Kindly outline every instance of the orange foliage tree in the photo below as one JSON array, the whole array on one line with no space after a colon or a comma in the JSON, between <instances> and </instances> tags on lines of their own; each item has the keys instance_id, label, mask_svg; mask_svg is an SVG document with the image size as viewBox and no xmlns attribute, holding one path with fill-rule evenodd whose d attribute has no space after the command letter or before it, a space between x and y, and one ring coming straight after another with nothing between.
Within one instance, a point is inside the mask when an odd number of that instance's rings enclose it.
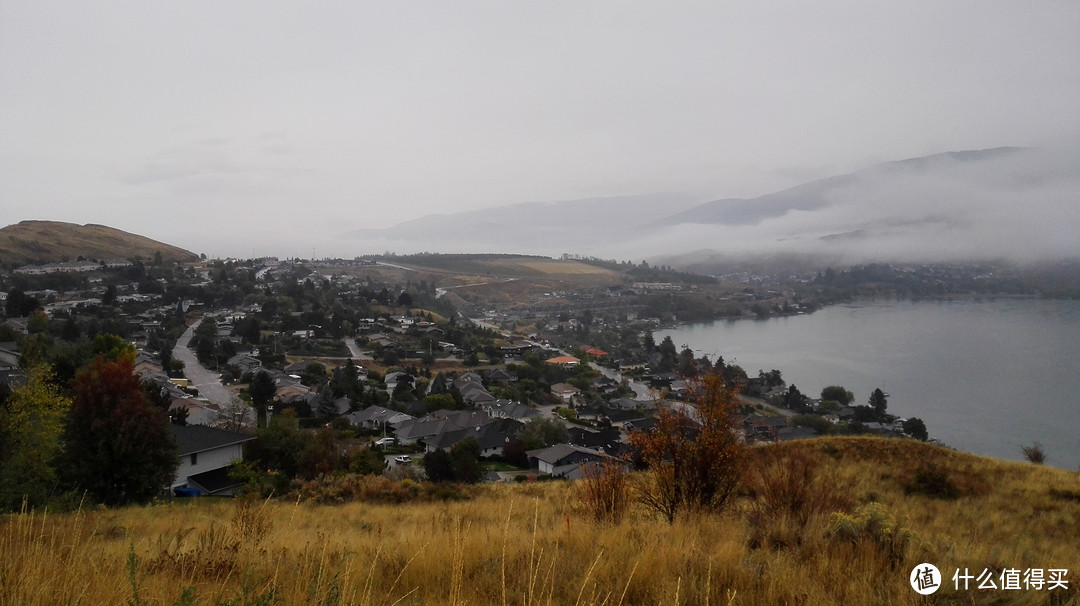
<instances>
[{"instance_id":1,"label":"orange foliage tree","mask_svg":"<svg viewBox=\"0 0 1080 606\"><path fill-rule=\"evenodd\" d=\"M743 478L745 461L743 441L738 428L738 387L725 383L722 375L712 372L691 384L690 406L671 404L661 406L656 415L654 427L648 430L631 432L630 440L649 469L638 476L635 488L640 501L672 522L681 511L719 512L729 502Z\"/></svg>"}]
</instances>

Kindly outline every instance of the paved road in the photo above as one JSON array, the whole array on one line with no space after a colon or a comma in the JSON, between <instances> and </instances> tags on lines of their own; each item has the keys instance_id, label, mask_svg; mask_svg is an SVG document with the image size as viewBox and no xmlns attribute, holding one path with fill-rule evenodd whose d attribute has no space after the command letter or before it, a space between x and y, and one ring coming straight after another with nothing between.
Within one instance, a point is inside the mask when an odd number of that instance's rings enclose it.
<instances>
[{"instance_id":1,"label":"paved road","mask_svg":"<svg viewBox=\"0 0 1080 606\"><path fill-rule=\"evenodd\" d=\"M344 337L343 341L350 351L351 357L354 361L367 360L374 360L371 356L364 353L359 346L355 343L355 339L347 337Z\"/></svg>"},{"instance_id":2,"label":"paved road","mask_svg":"<svg viewBox=\"0 0 1080 606\"><path fill-rule=\"evenodd\" d=\"M173 358L181 360L184 364L184 374L191 382L192 386L198 390L200 397L206 400L220 411L230 411L240 401L220 382L218 372L209 370L202 366L189 346L197 324L189 327L178 340L173 352ZM243 425L254 425L255 419L254 410L250 407L240 403L245 414Z\"/></svg>"},{"instance_id":3,"label":"paved road","mask_svg":"<svg viewBox=\"0 0 1080 606\"><path fill-rule=\"evenodd\" d=\"M634 399L638 401L654 401L656 398L656 390L645 384L628 377L624 377L628 380L628 385L633 391L635 395ZM606 377L621 382L624 376L616 371L597 365L592 365L593 368L597 370Z\"/></svg>"}]
</instances>

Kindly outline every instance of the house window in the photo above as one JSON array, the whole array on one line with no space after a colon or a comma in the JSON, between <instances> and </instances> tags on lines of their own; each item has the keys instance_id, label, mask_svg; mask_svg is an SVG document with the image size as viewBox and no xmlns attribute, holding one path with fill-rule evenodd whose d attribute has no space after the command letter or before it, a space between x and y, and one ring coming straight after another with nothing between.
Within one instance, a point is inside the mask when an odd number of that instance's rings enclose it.
<instances>
[{"instance_id":1,"label":"house window","mask_svg":"<svg viewBox=\"0 0 1080 606\"><path fill-rule=\"evenodd\" d=\"M199 453L192 453L190 456L190 464L193 466L197 465L197 454Z\"/></svg>"}]
</instances>

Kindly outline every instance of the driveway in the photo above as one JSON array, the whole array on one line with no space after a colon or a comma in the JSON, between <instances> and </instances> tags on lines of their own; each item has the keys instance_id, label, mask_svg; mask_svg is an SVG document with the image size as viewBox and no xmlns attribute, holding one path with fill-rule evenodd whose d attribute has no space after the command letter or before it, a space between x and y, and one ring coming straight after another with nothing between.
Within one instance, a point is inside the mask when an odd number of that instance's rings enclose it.
<instances>
[{"instance_id":1,"label":"driveway","mask_svg":"<svg viewBox=\"0 0 1080 606\"><path fill-rule=\"evenodd\" d=\"M347 337L343 339L343 341L350 352L351 357L354 361L369 360L369 361L374 359L369 355L364 353L359 346L355 343L355 339Z\"/></svg>"}]
</instances>

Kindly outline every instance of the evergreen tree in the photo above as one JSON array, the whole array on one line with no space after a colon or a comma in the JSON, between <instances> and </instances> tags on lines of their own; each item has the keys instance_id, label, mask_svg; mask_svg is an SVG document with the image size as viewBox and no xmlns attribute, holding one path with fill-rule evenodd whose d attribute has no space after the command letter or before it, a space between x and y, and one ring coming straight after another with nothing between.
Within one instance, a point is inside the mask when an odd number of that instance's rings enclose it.
<instances>
[{"instance_id":1,"label":"evergreen tree","mask_svg":"<svg viewBox=\"0 0 1080 606\"><path fill-rule=\"evenodd\" d=\"M677 361L678 351L670 336L664 337L659 347L661 358L657 368L661 372L670 372L674 370Z\"/></svg>"},{"instance_id":2,"label":"evergreen tree","mask_svg":"<svg viewBox=\"0 0 1080 606\"><path fill-rule=\"evenodd\" d=\"M266 406L274 396L276 392L276 387L273 380L269 374L264 371L259 370L252 378L249 388L249 392L253 404L257 411L258 417L258 424L260 427L265 425L265 412Z\"/></svg>"},{"instance_id":3,"label":"evergreen tree","mask_svg":"<svg viewBox=\"0 0 1080 606\"><path fill-rule=\"evenodd\" d=\"M434 482L445 482L454 480L453 462L451 454L441 448L426 454L423 459L423 463L426 475L429 481Z\"/></svg>"},{"instance_id":4,"label":"evergreen tree","mask_svg":"<svg viewBox=\"0 0 1080 606\"><path fill-rule=\"evenodd\" d=\"M873 409L879 420L884 420L886 416L887 404L887 397L881 389L877 388L872 393L869 399L869 406Z\"/></svg>"},{"instance_id":5,"label":"evergreen tree","mask_svg":"<svg viewBox=\"0 0 1080 606\"><path fill-rule=\"evenodd\" d=\"M475 483L483 479L484 472L480 464L481 448L475 437L469 437L452 446L450 453L454 478L458 482Z\"/></svg>"}]
</instances>

